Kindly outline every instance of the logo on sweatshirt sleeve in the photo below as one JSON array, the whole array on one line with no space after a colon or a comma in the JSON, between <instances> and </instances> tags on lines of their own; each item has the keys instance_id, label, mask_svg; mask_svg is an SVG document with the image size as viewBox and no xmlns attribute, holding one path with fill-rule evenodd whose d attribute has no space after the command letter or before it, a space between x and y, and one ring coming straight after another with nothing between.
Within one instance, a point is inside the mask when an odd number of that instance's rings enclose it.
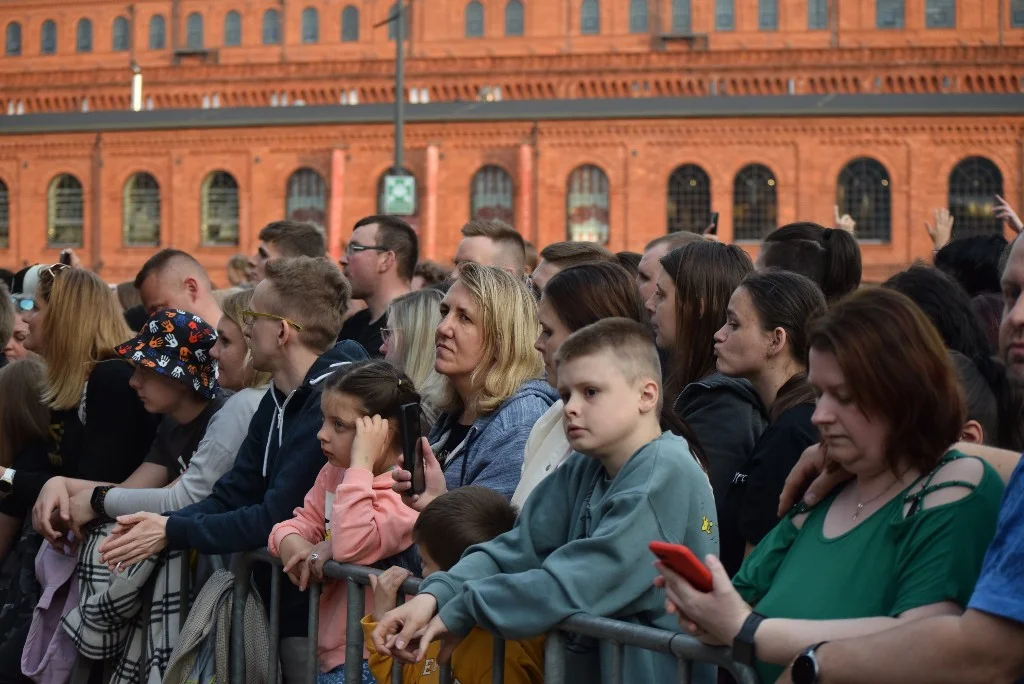
<instances>
[{"instance_id":1,"label":"logo on sweatshirt sleeve","mask_svg":"<svg viewBox=\"0 0 1024 684\"><path fill-rule=\"evenodd\" d=\"M701 532L711 535L712 534L715 523L708 518L707 516L703 516L701 522Z\"/></svg>"}]
</instances>

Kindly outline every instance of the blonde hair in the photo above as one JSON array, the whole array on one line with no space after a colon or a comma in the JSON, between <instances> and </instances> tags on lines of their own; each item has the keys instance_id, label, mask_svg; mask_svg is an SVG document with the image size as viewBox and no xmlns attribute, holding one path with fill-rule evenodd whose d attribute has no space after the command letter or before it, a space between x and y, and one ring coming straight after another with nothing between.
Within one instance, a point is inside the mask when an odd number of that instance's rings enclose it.
<instances>
[{"instance_id":1,"label":"blonde hair","mask_svg":"<svg viewBox=\"0 0 1024 684\"><path fill-rule=\"evenodd\" d=\"M242 289L229 295L221 301L222 316L233 322L241 331L242 327L242 312L248 309L253 292L253 289ZM245 386L249 388L262 388L270 384L271 378L271 373L263 371L258 371L252 368L252 360L251 351L247 348L244 364L249 372L246 373L247 380Z\"/></svg>"},{"instance_id":2,"label":"blonde hair","mask_svg":"<svg viewBox=\"0 0 1024 684\"><path fill-rule=\"evenodd\" d=\"M41 400L46 380L46 366L39 360L28 358L11 363L0 370L0 466L7 468L12 465L16 453L31 443L44 440L48 433L50 410Z\"/></svg>"},{"instance_id":3,"label":"blonde hair","mask_svg":"<svg viewBox=\"0 0 1024 684\"><path fill-rule=\"evenodd\" d=\"M387 327L401 332L397 338L400 362L396 364L412 381L420 394L425 413L432 423L439 413L445 388L444 379L434 368L435 356L435 331L441 319L439 307L444 294L435 289L425 289L405 294L393 300L388 309Z\"/></svg>"},{"instance_id":4,"label":"blonde hair","mask_svg":"<svg viewBox=\"0 0 1024 684\"><path fill-rule=\"evenodd\" d=\"M540 377L543 366L541 357L534 347L539 330L536 301L523 280L502 269L463 262L456 270L457 285L461 283L470 293L480 310L479 326L483 334L483 361L473 372L471 377L472 385L481 387L475 399L477 411L482 414L491 413L515 393L524 382ZM451 381L446 378L443 408L452 414L465 409Z\"/></svg>"},{"instance_id":5,"label":"blonde hair","mask_svg":"<svg viewBox=\"0 0 1024 684\"><path fill-rule=\"evenodd\" d=\"M47 361L47 386L42 399L52 408L58 410L74 408L79 404L87 380L96 363L116 356L114 348L132 337L115 293L96 274L84 269L68 269L55 275L48 295L46 315L42 332L41 356Z\"/></svg>"}]
</instances>

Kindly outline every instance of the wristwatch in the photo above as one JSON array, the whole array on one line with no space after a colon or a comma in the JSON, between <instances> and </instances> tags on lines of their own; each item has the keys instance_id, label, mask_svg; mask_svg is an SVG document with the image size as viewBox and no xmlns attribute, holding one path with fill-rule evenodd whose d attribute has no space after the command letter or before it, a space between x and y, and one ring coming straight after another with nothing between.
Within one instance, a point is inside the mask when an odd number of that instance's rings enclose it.
<instances>
[{"instance_id":1,"label":"wristwatch","mask_svg":"<svg viewBox=\"0 0 1024 684\"><path fill-rule=\"evenodd\" d=\"M762 621L766 619L765 616L755 612L751 612L744 622L738 634L734 639L732 650L733 658L738 662L745 665L753 666L756 658L754 641L755 633Z\"/></svg>"},{"instance_id":2,"label":"wristwatch","mask_svg":"<svg viewBox=\"0 0 1024 684\"><path fill-rule=\"evenodd\" d=\"M0 496L5 496L11 493L13 489L13 482L16 472L13 468L6 468L0 478Z\"/></svg>"},{"instance_id":3,"label":"wristwatch","mask_svg":"<svg viewBox=\"0 0 1024 684\"><path fill-rule=\"evenodd\" d=\"M817 649L829 642L821 642L808 648L799 655L794 661L792 667L792 680L793 684L816 684L819 680L819 665L815 655Z\"/></svg>"}]
</instances>

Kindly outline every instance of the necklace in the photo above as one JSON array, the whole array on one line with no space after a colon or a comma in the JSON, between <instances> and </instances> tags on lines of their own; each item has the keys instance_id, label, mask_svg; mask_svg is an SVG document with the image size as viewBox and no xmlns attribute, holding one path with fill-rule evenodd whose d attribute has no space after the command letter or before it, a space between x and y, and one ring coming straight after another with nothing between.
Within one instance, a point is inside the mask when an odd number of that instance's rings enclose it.
<instances>
[{"instance_id":1,"label":"necklace","mask_svg":"<svg viewBox=\"0 0 1024 684\"><path fill-rule=\"evenodd\" d=\"M853 521L857 521L861 512L866 505L871 503L878 499L890 491L893 485L901 481L901 478L897 478L894 482L889 485L886 489L873 497L865 501L857 503L857 508L852 517Z\"/></svg>"}]
</instances>

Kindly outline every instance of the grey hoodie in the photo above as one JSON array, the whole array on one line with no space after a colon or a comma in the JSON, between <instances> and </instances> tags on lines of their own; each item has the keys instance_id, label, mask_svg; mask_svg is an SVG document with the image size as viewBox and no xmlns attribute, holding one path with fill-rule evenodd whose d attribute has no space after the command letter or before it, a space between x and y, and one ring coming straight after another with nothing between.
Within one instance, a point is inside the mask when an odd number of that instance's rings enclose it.
<instances>
[{"instance_id":1,"label":"grey hoodie","mask_svg":"<svg viewBox=\"0 0 1024 684\"><path fill-rule=\"evenodd\" d=\"M723 506L734 475L750 458L755 443L768 425L767 412L759 396L748 381L716 373L700 381L688 384L675 400L674 412L691 426L709 462L710 479L719 511Z\"/></svg>"}]
</instances>

